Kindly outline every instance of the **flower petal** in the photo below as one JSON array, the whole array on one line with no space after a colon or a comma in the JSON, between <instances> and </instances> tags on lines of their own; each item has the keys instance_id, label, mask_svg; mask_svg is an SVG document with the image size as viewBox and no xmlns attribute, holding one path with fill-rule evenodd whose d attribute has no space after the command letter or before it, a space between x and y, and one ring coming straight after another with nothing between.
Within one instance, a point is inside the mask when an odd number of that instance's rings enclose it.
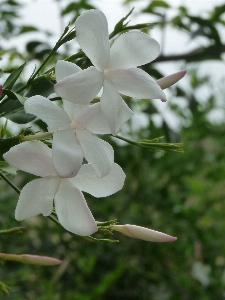
<instances>
[{"instance_id":1,"label":"flower petal","mask_svg":"<svg viewBox=\"0 0 225 300\"><path fill-rule=\"evenodd\" d=\"M133 31L121 35L116 39L111 48L110 53L110 59L109 68L110 70L121 69L126 69L143 65L152 61L159 55L160 51L160 47L159 43L148 35L144 33L137 31Z\"/></svg>"},{"instance_id":2,"label":"flower petal","mask_svg":"<svg viewBox=\"0 0 225 300\"><path fill-rule=\"evenodd\" d=\"M111 133L107 120L101 108L101 104L99 103L98 103L88 106L88 109L84 115L79 118L78 122L79 126L86 129L95 134L107 134Z\"/></svg>"},{"instance_id":3,"label":"flower petal","mask_svg":"<svg viewBox=\"0 0 225 300\"><path fill-rule=\"evenodd\" d=\"M82 69L80 67L73 63L61 60L58 60L55 66L55 72L56 80L57 82L63 79L80 71L82 71Z\"/></svg>"},{"instance_id":4,"label":"flower petal","mask_svg":"<svg viewBox=\"0 0 225 300\"><path fill-rule=\"evenodd\" d=\"M103 71L108 66L110 54L109 42L108 31L108 24L105 15L101 11L95 10L90 10L85 12L78 17L75 23L76 33L76 37L82 49L89 58L93 64L99 71Z\"/></svg>"},{"instance_id":5,"label":"flower petal","mask_svg":"<svg viewBox=\"0 0 225 300\"><path fill-rule=\"evenodd\" d=\"M53 160L53 164L56 171L60 177L65 177L67 178L75 176L79 170L82 164L84 155L81 147L77 140L77 139L74 133L71 129L64 130L58 131L53 134L52 152Z\"/></svg>"},{"instance_id":6,"label":"flower petal","mask_svg":"<svg viewBox=\"0 0 225 300\"><path fill-rule=\"evenodd\" d=\"M127 224L125 225L113 225L112 228L114 230L122 233L123 234L133 238L137 238L143 240L151 242L172 242L176 240L177 240L177 238L166 234L161 232L160 232L150 229L134 225Z\"/></svg>"},{"instance_id":7,"label":"flower petal","mask_svg":"<svg viewBox=\"0 0 225 300\"><path fill-rule=\"evenodd\" d=\"M138 68L132 68L125 70L116 70L109 73L109 77L119 92L125 95L136 98L151 99L160 99L165 100L166 96L160 87L156 82L149 74L142 70Z\"/></svg>"},{"instance_id":8,"label":"flower petal","mask_svg":"<svg viewBox=\"0 0 225 300\"><path fill-rule=\"evenodd\" d=\"M106 117L112 134L115 135L120 131L124 123L128 120L129 120L133 112L132 111L127 105L121 97L112 82L108 80L105 80L103 89L103 93L101 97L101 108Z\"/></svg>"},{"instance_id":9,"label":"flower petal","mask_svg":"<svg viewBox=\"0 0 225 300\"><path fill-rule=\"evenodd\" d=\"M59 130L68 128L71 122L68 116L63 109L59 107L52 102L48 99L44 97L37 95L27 99L24 105L25 112L35 115L47 124L49 132L53 132L58 129Z\"/></svg>"},{"instance_id":10,"label":"flower petal","mask_svg":"<svg viewBox=\"0 0 225 300\"><path fill-rule=\"evenodd\" d=\"M75 187L71 184L69 180L65 179L62 180L58 191L55 197L55 207L56 211L59 221L65 229L73 233L83 236L87 236L92 234L97 231L96 223L88 207L84 197L82 193Z\"/></svg>"},{"instance_id":11,"label":"flower petal","mask_svg":"<svg viewBox=\"0 0 225 300\"><path fill-rule=\"evenodd\" d=\"M82 129L77 129L76 131L76 135L79 142L83 150L85 159L93 166L97 173L100 178L104 177L104 176L108 175L111 170L114 159L114 153L113 149L110 144L102 140L90 132L86 130Z\"/></svg>"},{"instance_id":12,"label":"flower petal","mask_svg":"<svg viewBox=\"0 0 225 300\"><path fill-rule=\"evenodd\" d=\"M78 189L88 193L98 198L101 197L105 197L113 194L120 190L123 186L125 178L125 175L123 171L120 166L114 163L112 167L111 171L108 175L103 178L99 179L93 167L89 164L83 165L75 178L70 179Z\"/></svg>"},{"instance_id":13,"label":"flower petal","mask_svg":"<svg viewBox=\"0 0 225 300\"><path fill-rule=\"evenodd\" d=\"M163 89L165 89L171 86L177 82L185 76L186 72L186 70L182 70L182 71L163 77L160 79L156 81L159 86Z\"/></svg>"},{"instance_id":14,"label":"flower petal","mask_svg":"<svg viewBox=\"0 0 225 300\"><path fill-rule=\"evenodd\" d=\"M71 123L74 123L75 126L79 119L80 118L88 111L89 105L85 105L73 104L73 103L66 100L63 100L63 107L64 109L70 117L71 121ZM72 124L70 125L72 126Z\"/></svg>"},{"instance_id":15,"label":"flower petal","mask_svg":"<svg viewBox=\"0 0 225 300\"><path fill-rule=\"evenodd\" d=\"M47 216L51 214L53 207L53 200L58 190L59 186L59 179L56 177L47 177L45 178L36 179L32 181L25 185L20 194L15 213L15 217L18 221L26 219L35 216L39 214L44 214L42 215Z\"/></svg>"},{"instance_id":16,"label":"flower petal","mask_svg":"<svg viewBox=\"0 0 225 300\"><path fill-rule=\"evenodd\" d=\"M93 98L97 95L103 85L103 74L99 72L96 68L90 67L86 69L69 76L59 81L55 86L55 90L58 95L67 100L75 104L86 105L90 103Z\"/></svg>"},{"instance_id":17,"label":"flower petal","mask_svg":"<svg viewBox=\"0 0 225 300\"><path fill-rule=\"evenodd\" d=\"M3 156L6 161L11 165L23 171L39 176L44 177L53 175L53 177L57 175L53 166L52 161L52 152L50 148L49 148L43 143L39 141L27 141L13 147L7 152Z\"/></svg>"}]
</instances>

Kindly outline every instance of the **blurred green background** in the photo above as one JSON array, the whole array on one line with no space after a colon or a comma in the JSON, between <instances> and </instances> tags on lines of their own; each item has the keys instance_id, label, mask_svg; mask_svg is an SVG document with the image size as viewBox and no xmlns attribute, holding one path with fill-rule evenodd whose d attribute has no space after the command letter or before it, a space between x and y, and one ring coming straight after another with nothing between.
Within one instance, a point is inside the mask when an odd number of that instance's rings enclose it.
<instances>
[{"instance_id":1,"label":"blurred green background","mask_svg":"<svg viewBox=\"0 0 225 300\"><path fill-rule=\"evenodd\" d=\"M215 82L215 74L220 72L225 51L224 37L225 21L225 4L214 7L211 11L194 14L185 6L173 7L164 1L149 1L145 8L135 11L136 17L143 15L156 23L152 29L147 30L150 34L156 30L165 36L168 31L174 30L188 36L187 43L194 41L192 49L179 49L179 43L175 54L163 54L150 64L144 66L144 70L157 79L170 73L168 68L188 69L187 75L182 82L167 90L168 101L162 114L158 100L151 101L127 99L128 103L137 114L124 128L120 135L136 140L146 138L151 139L162 136L166 142L184 142L185 154L176 153L150 152L145 149L126 144L121 144L114 138L105 137L114 148L116 161L126 173L126 181L123 189L116 194L104 199L95 199L86 194L85 197L96 220L102 221L116 218L122 224L134 224L165 232L179 238L175 243L150 243L115 234L115 238L121 241L117 244L88 243L74 238L46 218L39 216L19 223L13 218L18 196L4 181L0 180L0 219L1 229L17 226L26 226L24 234L1 236L0 252L21 254L26 253L56 257L63 260L62 265L55 267L44 267L24 265L12 262L6 262L0 266L0 279L10 287L10 296L1 295L1 299L30 300L36 299L45 300L88 300L103 299L132 300L147 299L158 300L225 299L225 170L224 77ZM8 72L25 61L39 63L44 59L51 48L47 41L52 32L43 32L40 40L34 40L30 34L23 51L18 50L15 46L7 46L7 41L38 31L36 27L18 22L22 6L19 0L3 0L0 9L0 32L3 43L0 47L0 55L4 60L4 73ZM61 2L61 19L69 17L73 25L76 18L83 10L96 7L87 0ZM48 67L59 59L65 58L72 50L70 44L58 52L52 59ZM20 176L11 179L21 189L32 177L19 171ZM123 5L129 11L130 5L135 6L136 1L126 1ZM212 69L212 74L201 72L205 69ZM212 62L217 63L215 68Z\"/></svg>"}]
</instances>

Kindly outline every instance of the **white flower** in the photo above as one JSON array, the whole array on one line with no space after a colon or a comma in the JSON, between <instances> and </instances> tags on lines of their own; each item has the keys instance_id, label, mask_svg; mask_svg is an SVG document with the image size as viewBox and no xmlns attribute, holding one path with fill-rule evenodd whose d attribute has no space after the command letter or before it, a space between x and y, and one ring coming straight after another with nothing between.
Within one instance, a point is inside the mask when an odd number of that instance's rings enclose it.
<instances>
[{"instance_id":1,"label":"white flower","mask_svg":"<svg viewBox=\"0 0 225 300\"><path fill-rule=\"evenodd\" d=\"M84 197L81 191L86 192L98 198L108 196L120 190L124 184L125 174L117 164L113 164L111 171L108 175L101 179L99 179L93 167L89 164L83 165L75 177L71 178L63 178L55 171L52 161L52 150L40 141L28 141L12 147L8 152L3 155L4 159L11 165L19 169L43 178L36 179L25 185L21 192L16 209L15 216L16 220L23 220L34 216L40 214L47 216L51 214L53 207L53 198L55 208L59 221L65 229L73 233L84 236L92 234L97 231L96 223L88 207ZM61 165L63 169L64 160L62 160Z\"/></svg>"},{"instance_id":2,"label":"white flower","mask_svg":"<svg viewBox=\"0 0 225 300\"><path fill-rule=\"evenodd\" d=\"M24 107L26 112L37 116L45 122L48 126L48 131L53 133L53 141L52 145L53 153L53 162L56 172L62 177L72 177L76 175L82 165L83 157L93 166L100 178L101 178L109 174L114 160L114 151L110 144L98 138L95 134L102 134L111 133L106 119L101 110L99 103L88 106L89 105L76 105L63 99L63 109L57 106L47 98L38 95L30 98L25 102ZM60 163L63 159L64 164Z\"/></svg>"},{"instance_id":3,"label":"white flower","mask_svg":"<svg viewBox=\"0 0 225 300\"><path fill-rule=\"evenodd\" d=\"M176 240L177 240L177 238L166 234L161 232L160 232L150 229L134 225L127 224L125 225L114 225L113 224L112 229L121 233L127 236L134 238L140 239L151 242L172 242Z\"/></svg>"},{"instance_id":4,"label":"white flower","mask_svg":"<svg viewBox=\"0 0 225 300\"><path fill-rule=\"evenodd\" d=\"M116 39L111 48L110 47L108 35L108 24L105 16L101 11L95 10L90 10L78 17L75 24L76 30L76 37L81 47L94 66L69 76L58 82L55 86L56 93L66 100L79 104L89 104L103 86L103 93L101 97L101 108L107 119L112 133L115 135L126 121L130 118L132 112L123 100L119 93L136 98L152 99L157 98L165 100L166 96L160 87L150 75L136 67L152 61L159 55L160 49L158 42L146 34L136 31L129 32L121 35Z\"/></svg>"}]
</instances>

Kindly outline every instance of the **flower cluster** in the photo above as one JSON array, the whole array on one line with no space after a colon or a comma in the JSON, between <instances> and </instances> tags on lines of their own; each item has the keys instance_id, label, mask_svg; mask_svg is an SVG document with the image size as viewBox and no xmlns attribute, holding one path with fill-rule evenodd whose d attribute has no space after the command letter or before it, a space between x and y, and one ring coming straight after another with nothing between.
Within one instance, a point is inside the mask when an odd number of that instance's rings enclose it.
<instances>
[{"instance_id":1,"label":"flower cluster","mask_svg":"<svg viewBox=\"0 0 225 300\"><path fill-rule=\"evenodd\" d=\"M62 108L43 96L38 95L28 98L24 105L25 112L36 116L47 124L48 130L52 135L52 144L50 149L45 143L33 139L22 143L13 147L4 155L4 159L11 165L19 169L40 177L30 182L22 189L16 209L15 216L18 221L40 214L48 217L52 212L54 207L59 221L66 230L82 236L89 236L98 230L97 224L83 196L82 191L86 192L98 198L114 194L123 187L125 175L121 167L114 163L114 151L111 145L98 137L99 134L110 134L117 135L125 122L129 120L133 112L123 100L122 95L130 96L134 98L167 100L163 89L171 85L184 76L186 72L182 71L156 81L147 73L137 67L153 61L159 54L160 50L158 42L144 33L136 31L121 34L110 47L107 19L101 11L95 10L89 10L76 19L76 38L83 51L90 60L95 65L83 70L74 63L60 60L56 63L55 70L55 91L62 99ZM150 241L172 241L176 239L162 233L131 225L113 225L110 229L118 231L126 235ZM99 103L92 104L90 103L102 89ZM84 160L88 163L83 164Z\"/></svg>"}]
</instances>

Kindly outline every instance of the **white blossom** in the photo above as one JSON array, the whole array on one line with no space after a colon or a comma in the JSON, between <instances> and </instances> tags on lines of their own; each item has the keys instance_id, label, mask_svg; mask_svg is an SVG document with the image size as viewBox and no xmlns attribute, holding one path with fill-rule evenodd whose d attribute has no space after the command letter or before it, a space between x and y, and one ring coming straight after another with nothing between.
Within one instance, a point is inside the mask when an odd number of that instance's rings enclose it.
<instances>
[{"instance_id":1,"label":"white blossom","mask_svg":"<svg viewBox=\"0 0 225 300\"><path fill-rule=\"evenodd\" d=\"M16 220L23 220L39 214L46 216L50 215L53 209L53 198L56 213L59 221L65 229L73 233L84 236L92 234L97 231L97 227L96 223L81 191L86 192L96 197L106 197L118 191L122 188L125 178L125 174L117 164L113 164L110 173L102 179L98 177L96 172L93 167L89 164L82 165L75 177L69 178L64 178L56 171L52 162L52 150L43 143L39 141L28 141L13 147L3 155L4 159L11 165L26 172L42 177L34 180L25 185L20 194L15 213ZM61 167L64 168L64 160L61 160Z\"/></svg>"},{"instance_id":2,"label":"white blossom","mask_svg":"<svg viewBox=\"0 0 225 300\"><path fill-rule=\"evenodd\" d=\"M147 73L136 67L153 61L159 55L160 49L158 42L148 35L138 31L133 31L122 34L116 39L110 49L108 33L108 24L105 16L101 11L95 10L85 11L75 22L76 32L76 37L81 47L94 66L75 73L59 81L55 86L55 90L58 95L67 100L77 104L89 104L103 86L103 92L101 98L101 108L107 119L112 134L116 135L123 125L130 117L132 112L122 98L119 93L136 98L152 99L157 98L161 99L165 101L166 97L163 91L153 78Z\"/></svg>"},{"instance_id":3,"label":"white blossom","mask_svg":"<svg viewBox=\"0 0 225 300\"><path fill-rule=\"evenodd\" d=\"M114 160L114 151L110 144L98 138L95 134L102 134L111 133L106 119L101 110L99 103L88 106L89 105L77 105L63 99L63 109L56 105L47 98L38 95L30 98L25 102L24 107L26 112L36 115L48 125L48 131L53 133L53 141L52 145L53 153L53 161L54 167L59 175L62 177L72 177L76 175L82 165L83 157L94 167L99 177L101 178L109 174ZM63 166L61 163L62 159L64 162Z\"/></svg>"}]
</instances>

